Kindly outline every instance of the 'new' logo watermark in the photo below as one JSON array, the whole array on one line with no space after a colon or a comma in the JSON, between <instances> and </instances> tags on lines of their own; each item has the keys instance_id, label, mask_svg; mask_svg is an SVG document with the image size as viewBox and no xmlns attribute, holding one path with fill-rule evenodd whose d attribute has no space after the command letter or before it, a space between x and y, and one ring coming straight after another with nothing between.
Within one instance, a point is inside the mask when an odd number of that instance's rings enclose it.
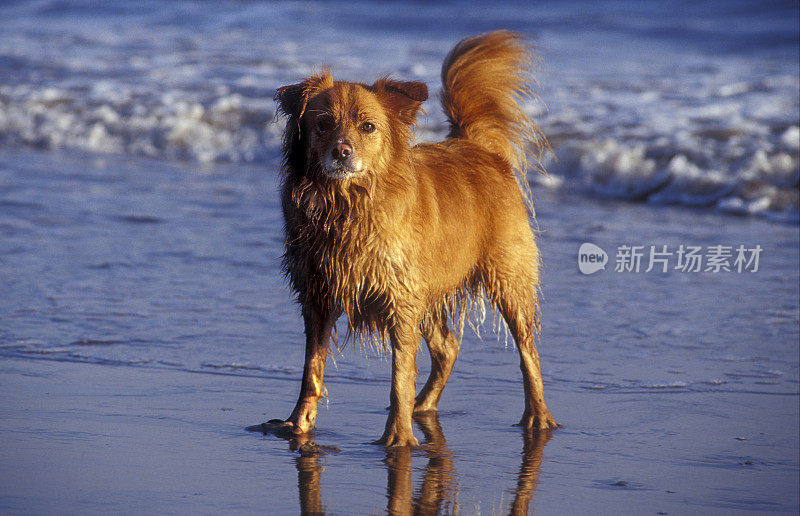
<instances>
[{"instance_id":1,"label":"'new' logo watermark","mask_svg":"<svg viewBox=\"0 0 800 516\"><path fill-rule=\"evenodd\" d=\"M592 274L602 269L604 270L608 260L608 256L604 250L596 245L591 243L584 243L579 247L578 260L578 265L581 273L587 275Z\"/></svg>"}]
</instances>

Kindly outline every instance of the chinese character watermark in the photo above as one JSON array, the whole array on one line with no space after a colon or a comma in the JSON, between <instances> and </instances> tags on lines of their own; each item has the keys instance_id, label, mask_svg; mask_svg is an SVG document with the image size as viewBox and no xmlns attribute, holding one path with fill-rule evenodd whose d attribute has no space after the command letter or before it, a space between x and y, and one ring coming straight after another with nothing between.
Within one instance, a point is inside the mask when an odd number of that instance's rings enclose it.
<instances>
[{"instance_id":1,"label":"chinese character watermark","mask_svg":"<svg viewBox=\"0 0 800 516\"><path fill-rule=\"evenodd\" d=\"M614 272L623 273L655 272L666 273L671 271L696 273L700 272L715 273L756 273L759 269L759 262L763 248L759 245L749 247L742 244L735 247L730 245L712 245L704 247L680 244L677 248L666 245L619 245L616 252ZM580 246L578 254L578 263L580 271L584 274L591 274L604 269L608 259L607 253L597 245L590 243L585 243Z\"/></svg>"},{"instance_id":2,"label":"chinese character watermark","mask_svg":"<svg viewBox=\"0 0 800 516\"><path fill-rule=\"evenodd\" d=\"M617 251L615 272L639 272L644 246L628 246L624 245L619 247Z\"/></svg>"}]
</instances>

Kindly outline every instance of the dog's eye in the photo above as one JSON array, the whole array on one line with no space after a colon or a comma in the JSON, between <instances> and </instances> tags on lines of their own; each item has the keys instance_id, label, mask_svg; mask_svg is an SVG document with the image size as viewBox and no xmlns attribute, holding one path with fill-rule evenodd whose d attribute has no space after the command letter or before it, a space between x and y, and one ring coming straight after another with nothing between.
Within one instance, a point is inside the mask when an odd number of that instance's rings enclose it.
<instances>
[{"instance_id":1,"label":"dog's eye","mask_svg":"<svg viewBox=\"0 0 800 516\"><path fill-rule=\"evenodd\" d=\"M366 133L370 133L374 131L375 129L375 125L369 122L365 122L361 124L360 129L362 132Z\"/></svg>"},{"instance_id":2,"label":"dog's eye","mask_svg":"<svg viewBox=\"0 0 800 516\"><path fill-rule=\"evenodd\" d=\"M332 130L334 127L335 123L333 118L328 116L322 116L316 120L316 129L320 132L326 132Z\"/></svg>"}]
</instances>

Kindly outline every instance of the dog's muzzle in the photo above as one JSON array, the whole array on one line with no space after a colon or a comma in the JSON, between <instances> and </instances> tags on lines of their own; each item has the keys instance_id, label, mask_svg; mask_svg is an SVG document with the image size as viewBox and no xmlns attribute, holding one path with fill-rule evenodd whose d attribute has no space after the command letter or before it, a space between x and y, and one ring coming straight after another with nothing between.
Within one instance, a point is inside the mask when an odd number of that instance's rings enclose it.
<instances>
[{"instance_id":1,"label":"dog's muzzle","mask_svg":"<svg viewBox=\"0 0 800 516\"><path fill-rule=\"evenodd\" d=\"M325 172L331 177L335 179L347 179L359 173L361 168L361 164L360 160L356 158L353 147L346 141L340 141L335 142L330 152L325 158L323 163Z\"/></svg>"}]
</instances>

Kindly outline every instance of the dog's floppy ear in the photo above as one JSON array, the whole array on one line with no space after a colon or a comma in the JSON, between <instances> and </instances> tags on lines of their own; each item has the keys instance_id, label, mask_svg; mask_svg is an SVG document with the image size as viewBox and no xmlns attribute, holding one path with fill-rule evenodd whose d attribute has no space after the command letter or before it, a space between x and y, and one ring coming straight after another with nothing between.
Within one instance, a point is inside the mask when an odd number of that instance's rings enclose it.
<instances>
[{"instance_id":1,"label":"dog's floppy ear","mask_svg":"<svg viewBox=\"0 0 800 516\"><path fill-rule=\"evenodd\" d=\"M312 76L299 83L282 87L277 90L274 99L278 104L279 110L291 118L300 119L304 114L309 98L314 94L329 88L333 86L333 81L329 72L323 72L323 73Z\"/></svg>"},{"instance_id":2,"label":"dog's floppy ear","mask_svg":"<svg viewBox=\"0 0 800 516\"><path fill-rule=\"evenodd\" d=\"M278 104L279 109L285 114L291 117L301 117L308 97L304 95L306 89L304 82L296 84L282 87L277 90L274 99Z\"/></svg>"},{"instance_id":3,"label":"dog's floppy ear","mask_svg":"<svg viewBox=\"0 0 800 516\"><path fill-rule=\"evenodd\" d=\"M426 85L422 82L410 81L406 82L394 80L389 78L384 78L377 81L373 87L380 96L385 99L389 107L394 110L401 120L408 124L413 124L416 118L417 113L421 105L428 97L428 90Z\"/></svg>"}]
</instances>

